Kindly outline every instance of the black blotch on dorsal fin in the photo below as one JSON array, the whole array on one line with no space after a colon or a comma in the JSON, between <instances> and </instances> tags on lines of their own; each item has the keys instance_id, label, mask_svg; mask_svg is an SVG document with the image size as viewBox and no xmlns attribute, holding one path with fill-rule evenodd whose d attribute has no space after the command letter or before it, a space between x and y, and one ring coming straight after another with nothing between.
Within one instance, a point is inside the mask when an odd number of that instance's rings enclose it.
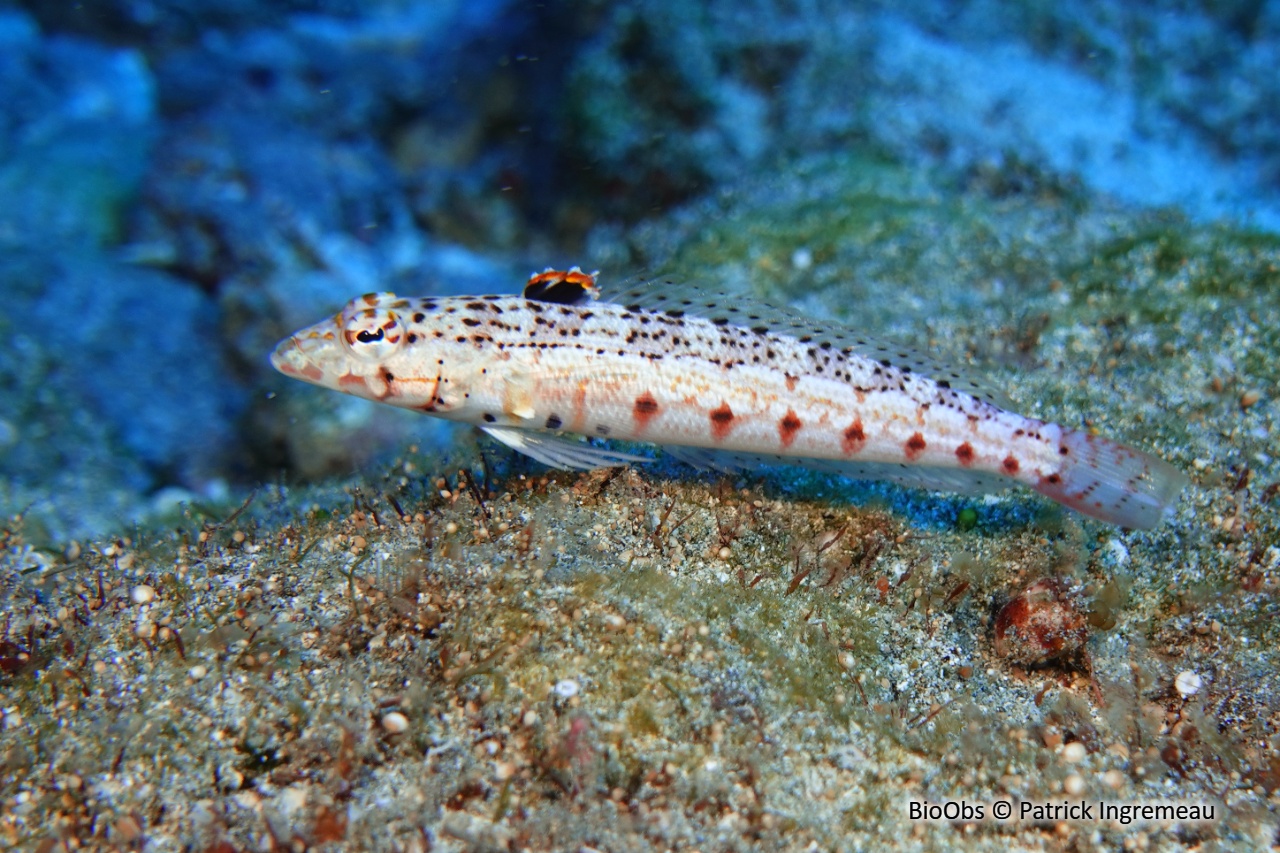
<instances>
[{"instance_id":1,"label":"black blotch on dorsal fin","mask_svg":"<svg viewBox=\"0 0 1280 853\"><path fill-rule=\"evenodd\" d=\"M576 267L566 272L549 270L531 277L524 288L522 296L527 299L541 302L574 306L588 304L594 300L597 292L594 283L594 275L586 274Z\"/></svg>"},{"instance_id":2,"label":"black blotch on dorsal fin","mask_svg":"<svg viewBox=\"0 0 1280 853\"><path fill-rule=\"evenodd\" d=\"M542 302L569 305L578 305L585 304L590 301L589 290L576 283L561 281L541 282L526 286L523 293L524 298Z\"/></svg>"}]
</instances>

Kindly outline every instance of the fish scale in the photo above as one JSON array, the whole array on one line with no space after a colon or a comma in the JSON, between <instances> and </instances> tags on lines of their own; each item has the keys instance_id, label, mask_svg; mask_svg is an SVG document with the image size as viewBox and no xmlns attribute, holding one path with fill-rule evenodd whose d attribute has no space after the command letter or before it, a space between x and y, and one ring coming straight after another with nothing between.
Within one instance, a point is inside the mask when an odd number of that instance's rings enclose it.
<instances>
[{"instance_id":1,"label":"fish scale","mask_svg":"<svg viewBox=\"0 0 1280 853\"><path fill-rule=\"evenodd\" d=\"M1129 527L1154 527L1185 482L1183 475L1160 459L1100 437L1020 415L1003 407L1003 399L926 356L867 338L840 327L661 280L598 297L593 276L575 270L535 275L522 296L407 298L375 293L354 300L341 313L281 341L271 359L280 372L321 386L480 427L499 441L550 465L587 468L644 460L638 457L564 439L561 432L651 443L685 449L684 457L725 468L778 458L839 473L963 491L1016 481L1083 513Z\"/></svg>"}]
</instances>

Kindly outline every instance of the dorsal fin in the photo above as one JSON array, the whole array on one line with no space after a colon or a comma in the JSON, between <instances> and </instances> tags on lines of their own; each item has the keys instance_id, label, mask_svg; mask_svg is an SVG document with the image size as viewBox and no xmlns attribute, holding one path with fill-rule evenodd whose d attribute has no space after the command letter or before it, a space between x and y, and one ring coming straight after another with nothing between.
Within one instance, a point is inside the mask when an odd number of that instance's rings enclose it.
<instances>
[{"instance_id":1,"label":"dorsal fin","mask_svg":"<svg viewBox=\"0 0 1280 853\"><path fill-rule=\"evenodd\" d=\"M594 282L599 272L585 273L576 265L567 271L556 270L549 268L530 277L523 290L522 294L526 299L543 302L570 305L582 305L594 300L599 292Z\"/></svg>"},{"instance_id":2,"label":"dorsal fin","mask_svg":"<svg viewBox=\"0 0 1280 853\"><path fill-rule=\"evenodd\" d=\"M818 319L760 302L750 297L720 289L705 289L668 276L646 277L641 276L600 288L599 300L620 304L634 310L660 311L675 316L701 317L719 325L730 324L768 333L793 337L807 344L810 340L827 342L844 351L917 373L953 389L987 401L1004 410L1015 410L1015 404L998 388L910 346L869 335L838 322Z\"/></svg>"}]
</instances>

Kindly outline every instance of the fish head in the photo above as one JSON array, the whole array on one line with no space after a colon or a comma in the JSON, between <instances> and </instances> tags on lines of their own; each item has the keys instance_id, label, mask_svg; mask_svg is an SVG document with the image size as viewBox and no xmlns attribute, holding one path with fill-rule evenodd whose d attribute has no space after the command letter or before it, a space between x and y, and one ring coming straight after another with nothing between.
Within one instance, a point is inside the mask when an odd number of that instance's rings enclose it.
<instances>
[{"instance_id":1,"label":"fish head","mask_svg":"<svg viewBox=\"0 0 1280 853\"><path fill-rule=\"evenodd\" d=\"M426 326L439 321L435 316L425 317L417 300L401 298L391 293L370 293L351 301L338 314L295 332L276 346L269 360L282 374L322 387L379 402L445 415L461 407L468 394L473 366L463 352L438 335L430 334Z\"/></svg>"}]
</instances>

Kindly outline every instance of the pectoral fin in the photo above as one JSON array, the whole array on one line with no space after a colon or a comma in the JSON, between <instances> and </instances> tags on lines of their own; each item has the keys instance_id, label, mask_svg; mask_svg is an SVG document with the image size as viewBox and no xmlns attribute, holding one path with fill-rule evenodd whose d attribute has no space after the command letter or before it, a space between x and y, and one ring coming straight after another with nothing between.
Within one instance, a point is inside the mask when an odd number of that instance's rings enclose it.
<instances>
[{"instance_id":1,"label":"pectoral fin","mask_svg":"<svg viewBox=\"0 0 1280 853\"><path fill-rule=\"evenodd\" d=\"M481 430L501 443L550 467L569 470L590 470L598 468L619 466L641 462L651 462L649 458L600 448L583 442L567 440L548 434L506 427L485 427Z\"/></svg>"}]
</instances>

